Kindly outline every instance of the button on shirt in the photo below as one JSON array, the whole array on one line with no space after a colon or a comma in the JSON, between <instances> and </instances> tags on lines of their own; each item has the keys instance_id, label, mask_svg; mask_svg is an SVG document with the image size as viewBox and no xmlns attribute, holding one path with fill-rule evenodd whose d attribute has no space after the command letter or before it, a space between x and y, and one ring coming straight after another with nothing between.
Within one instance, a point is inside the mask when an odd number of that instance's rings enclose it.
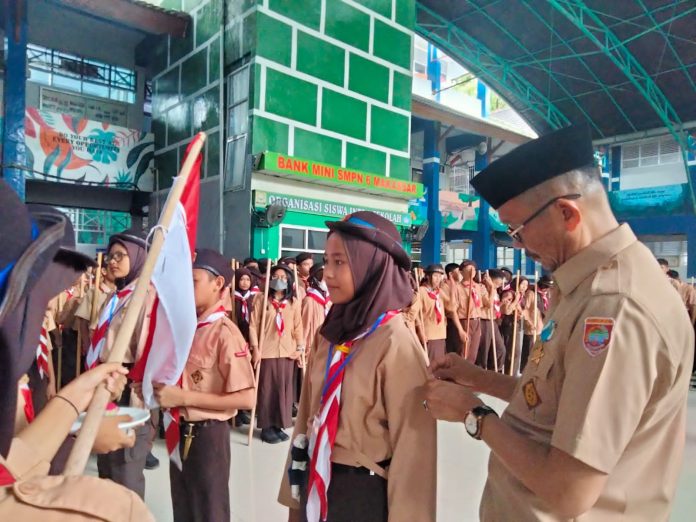
<instances>
[{"instance_id":1,"label":"button on shirt","mask_svg":"<svg viewBox=\"0 0 696 522\"><path fill-rule=\"evenodd\" d=\"M622 225L577 254L554 273L560 296L547 315L544 328L502 420L519 433L539 443L554 447L609 476L596 504L576 521L635 521L655 522L667 520L681 464L685 439L686 403L693 358L693 330L678 294L670 286L649 250L638 242L628 225ZM481 500L481 521L563 521L507 470L495 455L491 453L488 480Z\"/></svg>"}]
</instances>

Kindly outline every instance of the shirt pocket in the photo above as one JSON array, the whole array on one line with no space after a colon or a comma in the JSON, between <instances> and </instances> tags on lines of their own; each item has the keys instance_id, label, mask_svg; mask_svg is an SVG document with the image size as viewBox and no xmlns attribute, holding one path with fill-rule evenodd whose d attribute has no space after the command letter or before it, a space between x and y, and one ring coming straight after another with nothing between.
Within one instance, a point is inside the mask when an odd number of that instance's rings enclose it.
<instances>
[{"instance_id":1,"label":"shirt pocket","mask_svg":"<svg viewBox=\"0 0 696 522\"><path fill-rule=\"evenodd\" d=\"M189 357L186 368L191 389L199 391L205 391L210 385L213 379L214 373L216 370L216 358L214 353L192 353Z\"/></svg>"},{"instance_id":2,"label":"shirt pocket","mask_svg":"<svg viewBox=\"0 0 696 522\"><path fill-rule=\"evenodd\" d=\"M550 343L544 343L544 355L537 366L532 360L528 363L534 367L528 378L523 384L523 392L532 418L538 425L550 427L555 424L558 405L557 374L559 370L554 349Z\"/></svg>"}]
</instances>

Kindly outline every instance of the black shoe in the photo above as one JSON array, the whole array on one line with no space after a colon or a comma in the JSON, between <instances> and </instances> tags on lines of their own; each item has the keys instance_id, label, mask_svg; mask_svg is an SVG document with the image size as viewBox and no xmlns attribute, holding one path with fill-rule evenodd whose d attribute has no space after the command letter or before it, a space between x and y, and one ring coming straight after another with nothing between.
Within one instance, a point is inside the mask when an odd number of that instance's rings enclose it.
<instances>
[{"instance_id":1,"label":"black shoe","mask_svg":"<svg viewBox=\"0 0 696 522\"><path fill-rule=\"evenodd\" d=\"M261 430L261 440L266 443L271 444L276 444L282 442L274 428L267 428Z\"/></svg>"},{"instance_id":2,"label":"black shoe","mask_svg":"<svg viewBox=\"0 0 696 522\"><path fill-rule=\"evenodd\" d=\"M160 461L150 452L147 456L146 458L145 469L148 470L154 470L160 467Z\"/></svg>"},{"instance_id":3,"label":"black shoe","mask_svg":"<svg viewBox=\"0 0 696 522\"><path fill-rule=\"evenodd\" d=\"M243 411L239 411L235 418L236 424L238 426L249 425L250 423L250 419L249 415L245 412Z\"/></svg>"},{"instance_id":4,"label":"black shoe","mask_svg":"<svg viewBox=\"0 0 696 522\"><path fill-rule=\"evenodd\" d=\"M285 441L289 440L289 436L280 428L275 427L277 428L274 428L275 432L278 437L280 441Z\"/></svg>"}]
</instances>

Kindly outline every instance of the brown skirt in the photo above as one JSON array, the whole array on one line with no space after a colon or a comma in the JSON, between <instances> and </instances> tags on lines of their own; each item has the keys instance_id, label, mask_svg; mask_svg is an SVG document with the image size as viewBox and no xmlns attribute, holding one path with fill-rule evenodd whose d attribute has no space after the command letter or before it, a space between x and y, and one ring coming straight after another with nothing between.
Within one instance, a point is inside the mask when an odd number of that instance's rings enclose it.
<instances>
[{"instance_id":1,"label":"brown skirt","mask_svg":"<svg viewBox=\"0 0 696 522\"><path fill-rule=\"evenodd\" d=\"M294 395L294 375L295 361L288 358L270 358L261 360L257 406L258 422L258 428L263 429L274 427L281 428L287 428L292 426L292 407Z\"/></svg>"},{"instance_id":2,"label":"brown skirt","mask_svg":"<svg viewBox=\"0 0 696 522\"><path fill-rule=\"evenodd\" d=\"M446 339L439 339L437 340L429 340L427 343L428 356L431 363L435 360L444 356L446 352Z\"/></svg>"}]
</instances>

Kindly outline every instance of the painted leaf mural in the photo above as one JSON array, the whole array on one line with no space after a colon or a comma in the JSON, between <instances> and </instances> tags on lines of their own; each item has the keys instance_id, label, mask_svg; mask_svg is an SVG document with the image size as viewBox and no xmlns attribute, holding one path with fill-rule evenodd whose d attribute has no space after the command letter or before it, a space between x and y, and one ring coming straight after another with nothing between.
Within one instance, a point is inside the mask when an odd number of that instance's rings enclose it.
<instances>
[{"instance_id":1,"label":"painted leaf mural","mask_svg":"<svg viewBox=\"0 0 696 522\"><path fill-rule=\"evenodd\" d=\"M34 168L45 174L46 179L77 182L89 182L130 189L134 183L141 190L149 191L153 189L154 135L136 130L112 125L108 123L79 118L29 107L26 111L26 141L28 150L34 161Z\"/></svg>"}]
</instances>

